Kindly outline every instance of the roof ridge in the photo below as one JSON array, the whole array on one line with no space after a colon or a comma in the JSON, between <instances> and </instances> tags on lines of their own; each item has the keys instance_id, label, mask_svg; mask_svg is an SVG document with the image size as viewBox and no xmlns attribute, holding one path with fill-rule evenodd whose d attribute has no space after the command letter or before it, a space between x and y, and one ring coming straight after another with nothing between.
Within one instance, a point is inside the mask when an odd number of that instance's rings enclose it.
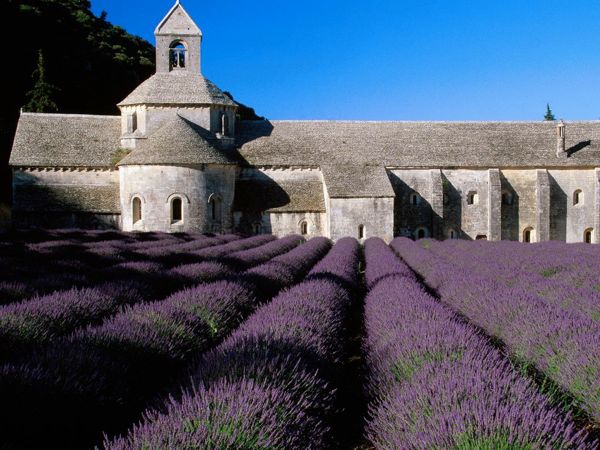
<instances>
[{"instance_id":1,"label":"roof ridge","mask_svg":"<svg viewBox=\"0 0 600 450\"><path fill-rule=\"evenodd\" d=\"M108 118L113 119L122 117L119 115L111 115L89 114L63 113L49 113L27 112L21 112L21 116L38 116L57 117L80 118L101 118L103 119Z\"/></svg>"},{"instance_id":2,"label":"roof ridge","mask_svg":"<svg viewBox=\"0 0 600 450\"><path fill-rule=\"evenodd\" d=\"M423 120L334 120L326 119L322 120L282 119L274 119L272 120L264 120L264 122L278 123L350 123L365 124L369 123L378 124L546 124L559 123L559 121L529 120L511 120L507 121L495 120L433 120L429 121ZM576 124L581 123L600 124L600 120L564 120L563 122L567 124L572 123ZM263 122L262 121L243 120L239 122Z\"/></svg>"}]
</instances>

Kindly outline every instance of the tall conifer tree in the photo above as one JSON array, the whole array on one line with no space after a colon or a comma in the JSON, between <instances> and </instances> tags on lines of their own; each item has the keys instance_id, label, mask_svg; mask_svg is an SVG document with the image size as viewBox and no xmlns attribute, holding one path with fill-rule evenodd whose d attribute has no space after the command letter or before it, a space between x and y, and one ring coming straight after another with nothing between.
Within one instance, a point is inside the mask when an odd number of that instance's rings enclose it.
<instances>
[{"instance_id":1,"label":"tall conifer tree","mask_svg":"<svg viewBox=\"0 0 600 450\"><path fill-rule=\"evenodd\" d=\"M545 121L554 121L555 119L555 117L551 109L549 104L547 104L547 110L545 115L544 118Z\"/></svg>"},{"instance_id":2,"label":"tall conifer tree","mask_svg":"<svg viewBox=\"0 0 600 450\"><path fill-rule=\"evenodd\" d=\"M45 80L45 68L43 54L42 50L38 50L38 58L37 67L33 72L32 77L35 81L33 88L25 95L29 102L24 107L24 111L35 112L55 112L59 109L53 99L53 97L58 90L58 88Z\"/></svg>"}]
</instances>

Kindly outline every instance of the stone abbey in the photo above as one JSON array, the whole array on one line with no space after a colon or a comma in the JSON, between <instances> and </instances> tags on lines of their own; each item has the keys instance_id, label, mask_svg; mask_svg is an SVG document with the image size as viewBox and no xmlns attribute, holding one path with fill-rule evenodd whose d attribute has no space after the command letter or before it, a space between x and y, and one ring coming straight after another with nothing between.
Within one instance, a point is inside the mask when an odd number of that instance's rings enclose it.
<instances>
[{"instance_id":1,"label":"stone abbey","mask_svg":"<svg viewBox=\"0 0 600 450\"><path fill-rule=\"evenodd\" d=\"M390 238L397 236L501 240L600 242L600 122L369 122L347 121L245 121L237 119L237 104L201 74L201 31L178 1L156 28L156 73L119 103L120 116L105 116L21 113L10 160L13 173L13 218L16 226L114 228L130 231L196 232L226 232L322 235L335 239L345 236Z\"/></svg>"}]
</instances>

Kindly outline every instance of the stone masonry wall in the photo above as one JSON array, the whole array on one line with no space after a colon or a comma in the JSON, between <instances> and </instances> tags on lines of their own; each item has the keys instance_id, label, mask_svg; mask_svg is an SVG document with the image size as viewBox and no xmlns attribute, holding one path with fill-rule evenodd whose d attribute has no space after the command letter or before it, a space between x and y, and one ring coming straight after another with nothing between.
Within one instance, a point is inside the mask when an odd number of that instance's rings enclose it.
<instances>
[{"instance_id":1,"label":"stone masonry wall","mask_svg":"<svg viewBox=\"0 0 600 450\"><path fill-rule=\"evenodd\" d=\"M124 231L140 230L145 231L184 232L230 232L232 228L232 209L236 168L227 166L191 167L159 166L120 166L122 225ZM183 205L183 220L172 224L170 210L173 197L181 197ZM220 199L221 213L221 220L212 220L209 213L209 199L213 194ZM142 220L134 224L133 219L132 203L135 196L140 197L142 202Z\"/></svg>"},{"instance_id":2,"label":"stone masonry wall","mask_svg":"<svg viewBox=\"0 0 600 450\"><path fill-rule=\"evenodd\" d=\"M330 238L336 240L346 236L350 236L358 238L358 233L359 225L364 225L365 229L365 238L373 236L377 236L389 242L394 237L394 199L390 197L384 198L330 198Z\"/></svg>"}]
</instances>

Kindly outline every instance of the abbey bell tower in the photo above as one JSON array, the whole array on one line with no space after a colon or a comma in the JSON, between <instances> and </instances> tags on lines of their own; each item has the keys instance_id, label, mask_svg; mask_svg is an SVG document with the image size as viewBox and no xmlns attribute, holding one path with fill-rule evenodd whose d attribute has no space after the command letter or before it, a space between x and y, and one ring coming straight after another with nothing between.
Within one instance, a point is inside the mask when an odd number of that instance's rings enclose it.
<instances>
[{"instance_id":1,"label":"abbey bell tower","mask_svg":"<svg viewBox=\"0 0 600 450\"><path fill-rule=\"evenodd\" d=\"M154 33L156 40L156 73L181 72L196 74L201 73L201 52L202 32L182 6L178 0L175 4L156 28Z\"/></svg>"}]
</instances>

